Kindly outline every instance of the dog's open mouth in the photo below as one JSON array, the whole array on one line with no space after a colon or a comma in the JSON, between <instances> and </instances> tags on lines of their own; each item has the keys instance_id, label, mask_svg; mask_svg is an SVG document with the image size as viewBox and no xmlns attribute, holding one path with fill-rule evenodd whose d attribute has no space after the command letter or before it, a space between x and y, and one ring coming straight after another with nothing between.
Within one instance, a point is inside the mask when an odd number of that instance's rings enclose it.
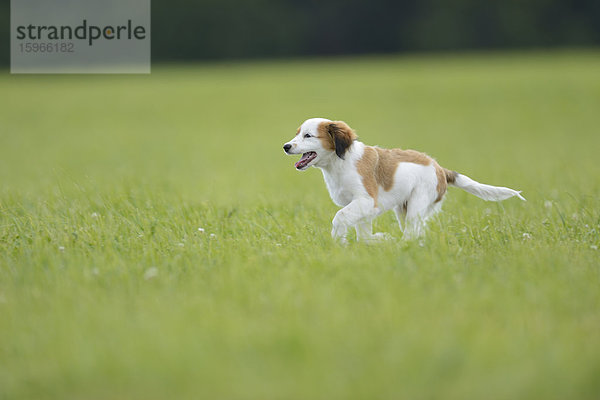
<instances>
[{"instance_id":1,"label":"dog's open mouth","mask_svg":"<svg viewBox=\"0 0 600 400\"><path fill-rule=\"evenodd\" d=\"M306 168L310 162L311 162L317 157L317 153L313 151L309 151L309 152L304 153L299 161L295 163L295 167L300 170Z\"/></svg>"}]
</instances>

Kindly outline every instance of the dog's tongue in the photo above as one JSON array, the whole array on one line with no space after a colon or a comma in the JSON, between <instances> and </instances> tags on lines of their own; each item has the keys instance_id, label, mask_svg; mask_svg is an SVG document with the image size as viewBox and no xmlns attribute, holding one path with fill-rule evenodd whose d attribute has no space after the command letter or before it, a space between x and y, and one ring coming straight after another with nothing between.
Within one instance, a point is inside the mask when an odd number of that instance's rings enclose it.
<instances>
[{"instance_id":1,"label":"dog's tongue","mask_svg":"<svg viewBox=\"0 0 600 400\"><path fill-rule=\"evenodd\" d=\"M312 159L313 152L308 152L303 154L299 161L295 163L295 167L297 168L301 168L302 167L308 162L311 157Z\"/></svg>"}]
</instances>

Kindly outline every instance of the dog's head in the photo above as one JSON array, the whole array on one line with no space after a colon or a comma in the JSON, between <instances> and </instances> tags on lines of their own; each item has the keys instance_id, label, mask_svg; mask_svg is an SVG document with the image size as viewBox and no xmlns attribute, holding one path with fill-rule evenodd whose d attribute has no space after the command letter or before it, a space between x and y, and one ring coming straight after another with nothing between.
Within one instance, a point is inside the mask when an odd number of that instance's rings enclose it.
<instances>
[{"instance_id":1,"label":"dog's head","mask_svg":"<svg viewBox=\"0 0 600 400\"><path fill-rule=\"evenodd\" d=\"M357 137L353 130L343 121L333 121L321 118L314 118L306 120L298 129L296 136L290 141L284 144L283 148L288 155L297 154L302 154L301 158L294 166L299 170L304 170L311 166L319 166L328 163L332 157L338 157L344 160L344 155L353 142Z\"/></svg>"}]
</instances>

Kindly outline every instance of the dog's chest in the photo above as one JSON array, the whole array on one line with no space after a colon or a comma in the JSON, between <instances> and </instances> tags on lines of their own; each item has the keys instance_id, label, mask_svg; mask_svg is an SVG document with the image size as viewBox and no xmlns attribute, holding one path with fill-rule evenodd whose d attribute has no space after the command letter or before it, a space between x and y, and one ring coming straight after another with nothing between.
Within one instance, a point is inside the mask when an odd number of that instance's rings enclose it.
<instances>
[{"instance_id":1,"label":"dog's chest","mask_svg":"<svg viewBox=\"0 0 600 400\"><path fill-rule=\"evenodd\" d=\"M347 205L353 200L353 193L352 189L355 179L356 178L344 173L330 173L324 170L323 172L325 183L331 198L335 204L342 207Z\"/></svg>"}]
</instances>

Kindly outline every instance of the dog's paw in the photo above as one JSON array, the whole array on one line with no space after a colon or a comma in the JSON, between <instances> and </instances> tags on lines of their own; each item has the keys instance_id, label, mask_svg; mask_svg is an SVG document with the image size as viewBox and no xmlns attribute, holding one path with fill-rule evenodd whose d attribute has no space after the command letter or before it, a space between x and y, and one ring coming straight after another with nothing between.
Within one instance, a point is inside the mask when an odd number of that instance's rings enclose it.
<instances>
[{"instance_id":1,"label":"dog's paw","mask_svg":"<svg viewBox=\"0 0 600 400\"><path fill-rule=\"evenodd\" d=\"M345 232L341 232L337 230L334 228L331 233L332 239L337 243L345 246L349 243L347 238Z\"/></svg>"},{"instance_id":2,"label":"dog's paw","mask_svg":"<svg viewBox=\"0 0 600 400\"><path fill-rule=\"evenodd\" d=\"M362 242L370 244L371 243L377 243L385 241L393 240L393 236L388 233L381 232L377 232L365 238L362 238Z\"/></svg>"},{"instance_id":3,"label":"dog's paw","mask_svg":"<svg viewBox=\"0 0 600 400\"><path fill-rule=\"evenodd\" d=\"M416 243L421 247L425 246L424 245L424 235L421 233L408 232L404 232L404 234L402 238L403 241L409 243Z\"/></svg>"},{"instance_id":4,"label":"dog's paw","mask_svg":"<svg viewBox=\"0 0 600 400\"><path fill-rule=\"evenodd\" d=\"M335 240L339 245L344 246L348 246L349 244L349 242L347 238L345 237L337 237L339 238L335 238Z\"/></svg>"},{"instance_id":5,"label":"dog's paw","mask_svg":"<svg viewBox=\"0 0 600 400\"><path fill-rule=\"evenodd\" d=\"M393 238L394 237L390 234L385 232L378 232L373 234L373 236L378 240L392 240Z\"/></svg>"}]
</instances>

